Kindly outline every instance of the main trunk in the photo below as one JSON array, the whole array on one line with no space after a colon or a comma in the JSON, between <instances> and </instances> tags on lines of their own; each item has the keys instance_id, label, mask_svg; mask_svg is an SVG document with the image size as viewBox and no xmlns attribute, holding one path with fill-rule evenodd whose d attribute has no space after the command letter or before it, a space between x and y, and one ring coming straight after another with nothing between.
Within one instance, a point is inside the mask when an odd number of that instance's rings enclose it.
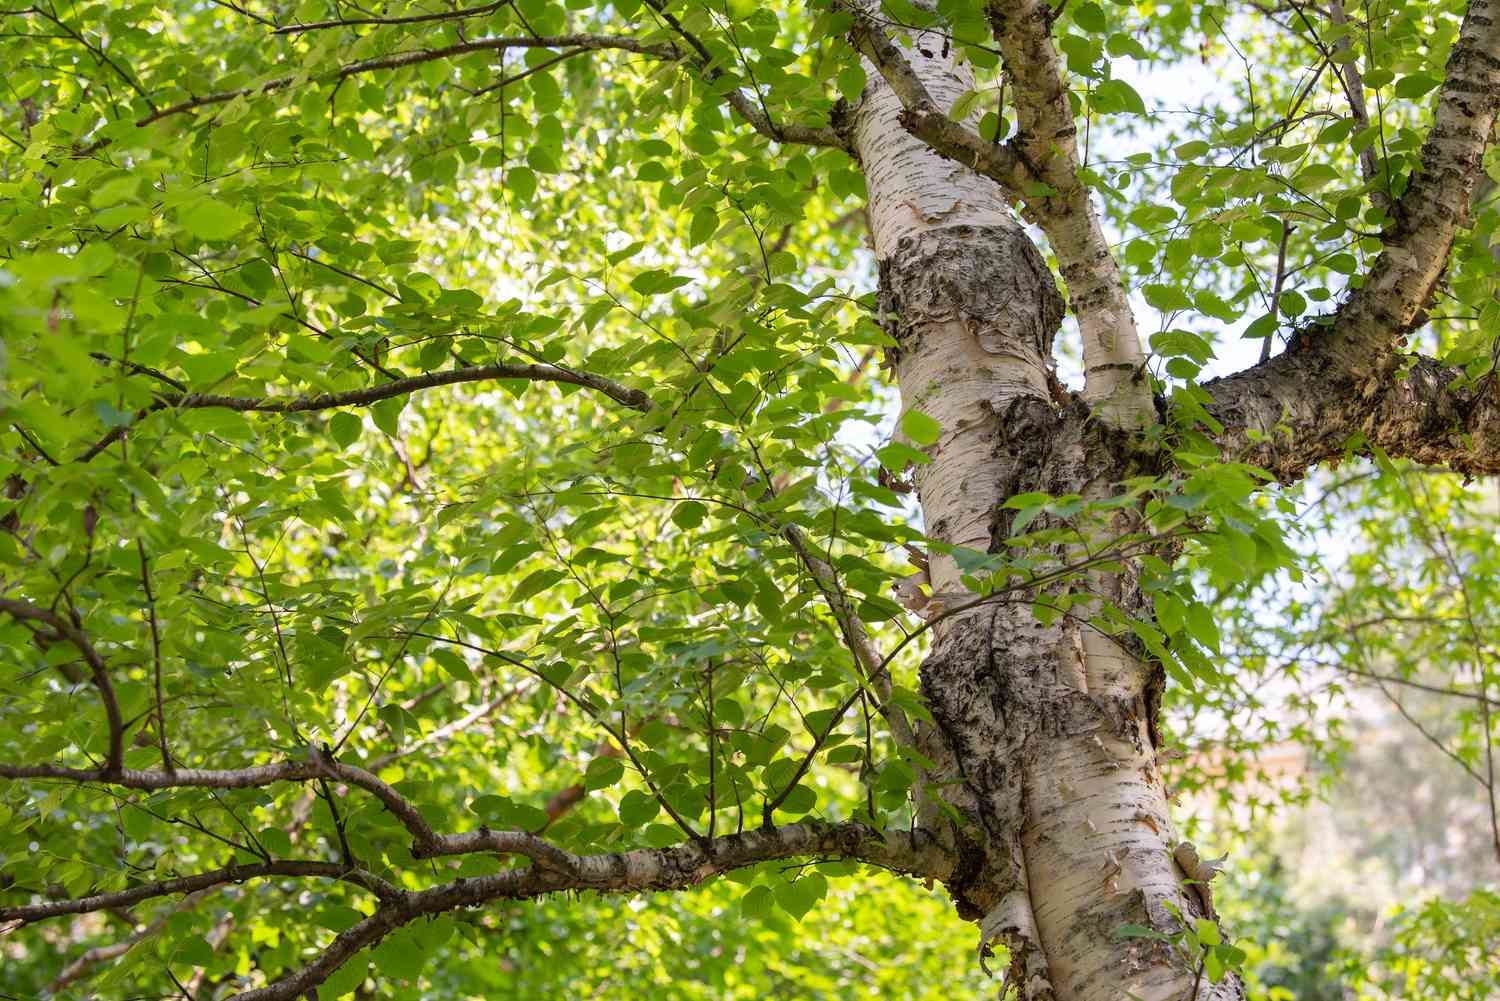
<instances>
[{"instance_id":1,"label":"main trunk","mask_svg":"<svg viewBox=\"0 0 1500 1001\"><path fill-rule=\"evenodd\" d=\"M980 922L983 942L1008 946L1010 982L1027 1001L1182 1001L1243 996L1233 977L1217 986L1202 982L1192 955L1162 940L1118 935L1126 923L1176 935L1196 918L1212 917L1209 898L1183 871L1154 747L1152 668L1129 649L1067 616L1043 626L1027 599L986 604L940 621L921 673L922 690L936 724L918 736L940 765L922 795L943 797L967 820L948 829L966 862L948 887L961 914ZM921 410L943 426L928 463L913 469L927 530L934 539L982 551L995 551L1010 530L1002 502L1021 491L1102 496L1131 472L1127 437L1090 420L1085 407L1050 389L1051 341L1062 315L1062 301L1042 258L992 182L930 151L900 126L898 100L873 72L853 122L855 144L866 174L885 321L900 347L894 352L903 408ZM951 62L941 36L918 35L907 54L931 93L946 108L972 83L965 68ZM936 608L966 598L954 560L934 554L929 570ZM1089 581L1127 611L1142 612L1146 603L1128 572ZM949 814L927 808L929 823Z\"/></svg>"}]
</instances>

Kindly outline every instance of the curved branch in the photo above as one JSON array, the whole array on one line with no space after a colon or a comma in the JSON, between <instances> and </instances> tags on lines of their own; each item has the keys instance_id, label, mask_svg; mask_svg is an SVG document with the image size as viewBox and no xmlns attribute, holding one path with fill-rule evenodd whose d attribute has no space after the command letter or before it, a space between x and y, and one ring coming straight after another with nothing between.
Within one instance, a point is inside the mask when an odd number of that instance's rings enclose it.
<instances>
[{"instance_id":1,"label":"curved branch","mask_svg":"<svg viewBox=\"0 0 1500 1001\"><path fill-rule=\"evenodd\" d=\"M892 685L888 658L883 657L869 636L865 623L859 618L833 567L813 552L801 529L794 525L787 525L781 532L813 579L833 616L847 647L853 656L858 673L867 682L877 698L876 708L886 720L898 745L905 748L915 749L916 743L910 724L903 710L891 702Z\"/></svg>"},{"instance_id":2,"label":"curved branch","mask_svg":"<svg viewBox=\"0 0 1500 1001\"><path fill-rule=\"evenodd\" d=\"M1049 30L1055 15L1046 0L990 1L986 11L1016 98L1017 134L1010 142L1016 154L1050 191L1027 200L1027 212L1044 229L1055 253L1083 339L1085 377L1084 400L1097 407L1106 421L1120 427L1138 428L1155 421L1149 381L1144 376L1145 357L1121 275L1089 193L1078 177L1077 130L1059 56Z\"/></svg>"},{"instance_id":3,"label":"curved branch","mask_svg":"<svg viewBox=\"0 0 1500 1001\"><path fill-rule=\"evenodd\" d=\"M725 91L724 99L739 115L759 133L780 143L792 143L849 150L849 143L835 128L775 123L764 108L756 106L737 86ZM647 6L690 46L696 55L691 61L709 84L717 84L727 76L715 63L713 55L699 39L685 28L679 20L667 10L661 0L644 0Z\"/></svg>"},{"instance_id":4,"label":"curved branch","mask_svg":"<svg viewBox=\"0 0 1500 1001\"><path fill-rule=\"evenodd\" d=\"M176 788L208 788L227 789L256 788L278 783L330 778L364 789L379 799L384 807L401 821L420 847L437 842L438 836L412 803L389 785L367 770L331 760L318 751L304 761L292 761L228 770L177 768L171 771L123 769L74 769L55 765L0 766L0 780L53 779L76 783L99 783L126 789L153 790Z\"/></svg>"},{"instance_id":5,"label":"curved branch","mask_svg":"<svg viewBox=\"0 0 1500 1001\"><path fill-rule=\"evenodd\" d=\"M344 65L309 80L319 82L331 82L374 71L401 68L426 62L479 52L527 48L576 48L590 50L621 50L668 60L679 58L677 50L669 44L651 44L629 36L571 34L558 36L495 38L478 39L439 48L420 50L373 58ZM250 87L200 96L159 109L135 122L138 127L144 127L164 118L227 102L239 97L270 93L298 84L303 78L297 75L287 75Z\"/></svg>"},{"instance_id":6,"label":"curved branch","mask_svg":"<svg viewBox=\"0 0 1500 1001\"><path fill-rule=\"evenodd\" d=\"M873 65L903 105L902 124L913 135L927 143L934 151L967 165L998 183L1018 199L1031 178L1020 158L1010 146L985 141L979 134L950 118L939 106L906 57L871 15L849 3L844 8L855 18L850 34L851 44Z\"/></svg>"},{"instance_id":7,"label":"curved branch","mask_svg":"<svg viewBox=\"0 0 1500 1001\"><path fill-rule=\"evenodd\" d=\"M91 948L82 953L66 965L48 985L49 996L56 996L66 987L84 977L92 967L120 957L142 942L160 932L172 915L191 909L211 894L211 890L201 890L186 896L173 907L157 915L148 925L133 932L121 940Z\"/></svg>"},{"instance_id":8,"label":"curved branch","mask_svg":"<svg viewBox=\"0 0 1500 1001\"><path fill-rule=\"evenodd\" d=\"M192 893L209 888L266 876L325 877L347 881L368 889L382 900L395 899L401 893L393 885L367 872L336 863L296 860L273 860L268 862L236 865L197 874L149 883L123 891L0 909L0 923L15 921L27 924L56 916L87 913L128 906L157 897Z\"/></svg>"},{"instance_id":9,"label":"curved branch","mask_svg":"<svg viewBox=\"0 0 1500 1001\"><path fill-rule=\"evenodd\" d=\"M236 995L234 1001L292 1001L316 988L356 953L375 944L396 929L424 915L436 914L504 899L529 899L560 891L592 890L605 893L631 893L692 888L715 875L767 861L796 857L819 856L857 860L924 877L944 879L952 875L955 863L950 855L920 833L881 831L853 822L834 825L808 822L754 831L660 849L641 849L620 853L568 857L570 871L534 868L457 881L402 896L379 907L371 916L342 932L319 956L302 969L267 986Z\"/></svg>"},{"instance_id":10,"label":"curved branch","mask_svg":"<svg viewBox=\"0 0 1500 1001\"><path fill-rule=\"evenodd\" d=\"M93 683L98 690L106 712L109 731L109 750L104 768L97 770L100 776L115 776L123 772L123 725L117 698L105 662L80 628L54 612L23 600L0 598L0 610L19 620L39 622L51 629L58 637L67 641L78 649L90 668Z\"/></svg>"},{"instance_id":11,"label":"curved branch","mask_svg":"<svg viewBox=\"0 0 1500 1001\"><path fill-rule=\"evenodd\" d=\"M359 390L300 397L236 397L191 393L158 395L156 402L138 412L129 424L116 427L73 461L83 463L90 461L128 433L133 427L150 414L169 409L223 408L243 412L288 413L309 412L353 406L368 406L380 401L426 389L463 383L509 379L563 383L596 390L630 408L644 412L652 408L652 401L646 393L594 374L548 364L504 364L466 367L429 373L391 381Z\"/></svg>"},{"instance_id":12,"label":"curved branch","mask_svg":"<svg viewBox=\"0 0 1500 1001\"><path fill-rule=\"evenodd\" d=\"M1422 148L1421 167L1393 208L1394 223L1366 280L1325 325L1298 331L1283 354L1243 372L1203 385L1212 397L1206 412L1223 427L1215 429L1221 447L1290 483L1314 463L1381 448L1388 454L1469 474L1500 473L1500 400L1489 377L1475 385L1459 371L1424 357L1402 354L1401 343L1426 319L1424 311L1445 269L1457 230L1465 224L1486 147L1500 109L1500 0L1472 0L1447 65L1433 125Z\"/></svg>"}]
</instances>

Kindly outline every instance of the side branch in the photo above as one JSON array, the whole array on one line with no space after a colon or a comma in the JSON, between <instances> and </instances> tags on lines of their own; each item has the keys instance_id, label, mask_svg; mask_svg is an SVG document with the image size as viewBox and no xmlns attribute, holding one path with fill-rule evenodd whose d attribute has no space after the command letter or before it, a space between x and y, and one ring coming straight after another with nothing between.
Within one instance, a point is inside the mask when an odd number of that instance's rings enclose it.
<instances>
[{"instance_id":1,"label":"side branch","mask_svg":"<svg viewBox=\"0 0 1500 1001\"><path fill-rule=\"evenodd\" d=\"M998 183L1017 199L1031 178L1021 160L1009 146L985 141L979 134L950 118L938 105L901 50L869 14L851 5L846 7L855 19L850 34L851 43L879 72L903 106L902 125L913 135L927 143L934 151L967 165Z\"/></svg>"},{"instance_id":2,"label":"side branch","mask_svg":"<svg viewBox=\"0 0 1500 1001\"><path fill-rule=\"evenodd\" d=\"M621 50L668 60L679 58L679 52L670 44L652 44L627 36L572 34L557 36L496 38L478 39L439 48L400 53L350 63L312 79L322 82L340 81L350 77L379 70L396 69L416 64L479 52L527 48L566 48L596 51ZM137 121L135 125L143 127L167 117L230 101L238 97L275 92L293 85L304 79L296 75L287 75L250 87L200 96L159 109Z\"/></svg>"},{"instance_id":3,"label":"side branch","mask_svg":"<svg viewBox=\"0 0 1500 1001\"><path fill-rule=\"evenodd\" d=\"M1500 0L1472 0L1447 66L1433 125L1422 148L1421 166L1393 208L1394 224L1383 236L1384 247L1366 279L1325 325L1297 332L1282 355L1240 373L1205 384L1221 448L1263 466L1283 481L1296 480L1314 463L1377 447L1389 454L1471 475L1500 473L1500 401L1491 376L1474 385L1461 371L1400 352L1405 338L1425 321L1425 310L1445 269L1457 230L1466 223L1484 152L1500 111Z\"/></svg>"},{"instance_id":4,"label":"side branch","mask_svg":"<svg viewBox=\"0 0 1500 1001\"><path fill-rule=\"evenodd\" d=\"M849 145L845 138L834 128L778 123L772 120L767 110L753 102L736 86L726 90L724 97L727 103L749 124L759 133L780 143L792 143L849 150ZM727 74L716 65L712 54L699 38L688 31L676 17L667 11L661 0L645 0L646 5L693 49L694 57L689 60L711 85L720 84Z\"/></svg>"},{"instance_id":5,"label":"side branch","mask_svg":"<svg viewBox=\"0 0 1500 1001\"><path fill-rule=\"evenodd\" d=\"M129 433L133 427L150 414L170 409L224 408L244 412L286 413L309 412L352 406L367 406L380 401L426 389L463 383L512 379L570 384L596 390L630 408L644 412L652 408L652 400L643 392L594 374L548 364L508 364L504 365L472 366L435 372L395 380L358 390L304 397L234 397L192 393L158 394L156 402L138 412L130 423L117 427L101 438L74 461L87 463Z\"/></svg>"},{"instance_id":6,"label":"side branch","mask_svg":"<svg viewBox=\"0 0 1500 1001\"><path fill-rule=\"evenodd\" d=\"M120 775L123 769L123 724L117 697L104 660L81 629L57 613L23 600L0 598L0 610L21 621L37 622L52 630L56 637L67 641L78 649L89 666L93 683L99 692L104 706L109 728L109 748L105 766L97 771L101 777Z\"/></svg>"},{"instance_id":7,"label":"side branch","mask_svg":"<svg viewBox=\"0 0 1500 1001\"><path fill-rule=\"evenodd\" d=\"M268 862L236 865L193 875L148 883L122 891L13 907L0 907L0 924L16 921L27 924L57 916L88 913L133 905L141 901L158 897L196 892L218 886L271 876L302 877L325 877L347 881L368 889L382 900L397 898L401 892L393 886L369 873L336 863L298 860L273 860Z\"/></svg>"},{"instance_id":8,"label":"side branch","mask_svg":"<svg viewBox=\"0 0 1500 1001\"><path fill-rule=\"evenodd\" d=\"M277 27L273 33L279 35L354 26L380 26L403 25L443 20L460 20L492 13L510 4L514 0L497 0L493 2L472 8L426 14L393 17L356 17L316 22L295 23Z\"/></svg>"},{"instance_id":9,"label":"side branch","mask_svg":"<svg viewBox=\"0 0 1500 1001\"><path fill-rule=\"evenodd\" d=\"M321 778L338 780L363 789L375 796L390 813L397 817L412 835L418 847L436 843L438 836L413 804L392 787L365 769L333 761L320 753L314 753L305 761L292 761L228 770L177 768L171 771L123 769L76 769L51 765L0 765L0 780L51 779L81 784L99 783L125 789L152 790L175 788L203 788L226 789L258 788L281 782L307 781Z\"/></svg>"},{"instance_id":10,"label":"side branch","mask_svg":"<svg viewBox=\"0 0 1500 1001\"><path fill-rule=\"evenodd\" d=\"M568 871L533 868L456 881L402 896L379 907L374 914L338 935L317 958L300 970L264 987L237 995L234 1001L291 1001L309 993L358 952L373 945L398 928L422 916L447 912L503 899L530 899L561 891L592 890L606 894L686 889L719 874L767 861L797 857L822 857L857 860L919 876L946 879L953 873L955 861L928 836L900 831L881 832L864 825L850 822L836 825L803 823L686 843L667 849L641 849L622 853L567 857Z\"/></svg>"},{"instance_id":11,"label":"side branch","mask_svg":"<svg viewBox=\"0 0 1500 1001\"><path fill-rule=\"evenodd\" d=\"M990 0L987 13L1016 97L1017 133L1010 146L1044 186L1042 197L1027 198L1026 212L1045 231L1054 250L1082 336L1085 372L1084 398L1108 422L1122 428L1138 428L1154 422L1155 414L1139 334L1118 266L1087 188L1080 182L1077 131L1063 69L1050 30L1055 14L1046 0Z\"/></svg>"},{"instance_id":12,"label":"side branch","mask_svg":"<svg viewBox=\"0 0 1500 1001\"><path fill-rule=\"evenodd\" d=\"M916 743L910 724L904 712L891 702L892 684L887 658L883 657L871 639L864 622L858 617L833 567L813 552L808 540L796 525L788 525L781 532L812 577L834 617L846 645L854 659L858 670L878 699L876 708L886 720L898 745L915 750Z\"/></svg>"},{"instance_id":13,"label":"side branch","mask_svg":"<svg viewBox=\"0 0 1500 1001\"><path fill-rule=\"evenodd\" d=\"M428 373L384 383L358 390L314 396L281 398L273 397L254 398L219 396L208 394L162 394L155 409L225 408L242 412L288 413L317 411L352 406L368 406L380 401L426 389L464 383L510 379L557 382L594 389L632 409L646 411L651 408L651 400L645 393L594 374L546 364L474 366Z\"/></svg>"},{"instance_id":14,"label":"side branch","mask_svg":"<svg viewBox=\"0 0 1500 1001\"><path fill-rule=\"evenodd\" d=\"M1284 484L1297 481L1316 463L1339 461L1352 455L1368 455L1377 448L1389 455L1471 476L1500 475L1500 394L1488 378L1475 384L1461 371L1425 357L1415 357L1405 371L1389 377L1371 395L1362 395L1347 374L1333 367L1321 350L1297 337L1288 351L1241 373L1203 385L1212 398L1204 407L1220 426L1216 438L1226 455L1263 467Z\"/></svg>"}]
</instances>

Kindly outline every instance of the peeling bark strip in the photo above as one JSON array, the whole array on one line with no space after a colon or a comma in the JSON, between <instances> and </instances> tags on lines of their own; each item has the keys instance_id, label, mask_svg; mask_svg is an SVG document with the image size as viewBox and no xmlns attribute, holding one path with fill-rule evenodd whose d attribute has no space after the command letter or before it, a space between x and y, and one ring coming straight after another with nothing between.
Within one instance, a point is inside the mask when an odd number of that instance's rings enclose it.
<instances>
[{"instance_id":1,"label":"peeling bark strip","mask_svg":"<svg viewBox=\"0 0 1500 1001\"><path fill-rule=\"evenodd\" d=\"M1128 922L1172 933L1181 927L1176 915L1208 916L1173 858L1174 838L1152 739L1151 670L1133 652L1068 620L1043 626L1023 603L981 606L938 622L931 655L921 668L921 689L935 723L917 738L943 751L935 785L967 821L944 835L961 859L946 883L962 915L981 922L981 958L998 941L1011 952L1007 979L1026 1001L1117 1001L1128 992L1146 1001L1184 1001L1193 991L1195 971L1159 943L1119 939L1114 932ZM866 171L885 325L893 337L903 411L917 409L939 421L942 433L914 474L928 534L944 542L989 552L1004 542L1003 501L1024 490L1100 495L1129 473L1120 428L1136 426L1130 402L1138 388L1116 379L1094 408L1081 404L1058 411L1047 388L1052 339L1062 315L1062 301L1039 253L1010 213L1000 184L933 150L911 127L922 115L935 123L971 84L967 68L950 61L938 36L915 32L909 48L898 48L866 22L854 41L879 64L852 119L855 148ZM1074 290L1074 308L1100 318L1124 294L1108 254L1088 260ZM1081 259L1097 251L1089 230L1098 228L1081 188L1071 181L1058 220L1064 244ZM1140 358L1132 322L1124 309L1090 348L1112 360ZM1128 573L1094 582L1129 612L1145 614L1148 603ZM965 595L953 560L935 556L928 566L935 600ZM1199 992L1203 1000L1243 996L1233 978ZM1051 89L1061 94L1055 64L1050 64ZM1044 141L1063 141L1059 126Z\"/></svg>"}]
</instances>

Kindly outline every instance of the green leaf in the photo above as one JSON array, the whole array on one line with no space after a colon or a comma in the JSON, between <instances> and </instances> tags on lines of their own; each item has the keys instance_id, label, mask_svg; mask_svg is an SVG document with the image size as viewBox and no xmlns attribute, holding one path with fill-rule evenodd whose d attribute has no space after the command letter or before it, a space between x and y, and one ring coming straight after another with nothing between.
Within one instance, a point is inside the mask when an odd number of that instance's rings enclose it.
<instances>
[{"instance_id":1,"label":"green leaf","mask_svg":"<svg viewBox=\"0 0 1500 1001\"><path fill-rule=\"evenodd\" d=\"M369 970L369 960L362 954L357 954L332 973L319 988L319 998L329 1001L338 1001L358 990L367 978Z\"/></svg>"},{"instance_id":2,"label":"green leaf","mask_svg":"<svg viewBox=\"0 0 1500 1001\"><path fill-rule=\"evenodd\" d=\"M1186 607L1186 622L1190 635L1204 647L1216 653L1220 650L1220 637L1219 630L1212 611L1209 607L1199 602L1191 602Z\"/></svg>"},{"instance_id":3,"label":"green leaf","mask_svg":"<svg viewBox=\"0 0 1500 1001\"><path fill-rule=\"evenodd\" d=\"M1107 30L1108 25L1104 10L1098 4L1089 2L1074 7L1072 12L1075 24L1083 31L1094 33L1101 33Z\"/></svg>"},{"instance_id":4,"label":"green leaf","mask_svg":"<svg viewBox=\"0 0 1500 1001\"><path fill-rule=\"evenodd\" d=\"M373 420L379 430L394 438L399 436L399 418L407 403L407 397L399 396L389 399L380 401L372 405L369 409Z\"/></svg>"},{"instance_id":5,"label":"green leaf","mask_svg":"<svg viewBox=\"0 0 1500 1001\"><path fill-rule=\"evenodd\" d=\"M707 513L707 507L700 502L688 500L678 504L674 509L672 515L672 521L679 527L685 530L689 530L699 527L705 520Z\"/></svg>"},{"instance_id":6,"label":"green leaf","mask_svg":"<svg viewBox=\"0 0 1500 1001\"><path fill-rule=\"evenodd\" d=\"M642 273L630 282L630 287L635 291L643 295L657 295L690 284L693 280L689 277L674 275L662 270L649 270Z\"/></svg>"},{"instance_id":7,"label":"green leaf","mask_svg":"<svg viewBox=\"0 0 1500 1001\"><path fill-rule=\"evenodd\" d=\"M1437 78L1423 74L1412 74L1404 77L1396 82L1393 91L1396 97L1410 100L1414 100L1422 97L1440 85L1441 80Z\"/></svg>"},{"instance_id":8,"label":"green leaf","mask_svg":"<svg viewBox=\"0 0 1500 1001\"><path fill-rule=\"evenodd\" d=\"M705 204L693 213L690 230L689 247L696 247L704 243L716 233L720 225L719 217L714 206Z\"/></svg>"},{"instance_id":9,"label":"green leaf","mask_svg":"<svg viewBox=\"0 0 1500 1001\"><path fill-rule=\"evenodd\" d=\"M197 200L178 209L178 220L189 233L203 240L216 241L226 240L236 235L251 221L250 216L239 209L222 201L207 198Z\"/></svg>"},{"instance_id":10,"label":"green leaf","mask_svg":"<svg viewBox=\"0 0 1500 1001\"><path fill-rule=\"evenodd\" d=\"M951 107L948 117L953 121L962 122L966 121L974 111L983 93L977 90L971 89L960 94Z\"/></svg>"},{"instance_id":11,"label":"green leaf","mask_svg":"<svg viewBox=\"0 0 1500 1001\"><path fill-rule=\"evenodd\" d=\"M938 421L919 410L909 409L901 416L901 427L904 434L918 446L930 446L937 443L941 435L942 428Z\"/></svg>"},{"instance_id":12,"label":"green leaf","mask_svg":"<svg viewBox=\"0 0 1500 1001\"><path fill-rule=\"evenodd\" d=\"M347 447L360 437L363 427L363 423L355 414L345 411L339 411L330 418L328 428L330 436L339 447Z\"/></svg>"},{"instance_id":13,"label":"green leaf","mask_svg":"<svg viewBox=\"0 0 1500 1001\"><path fill-rule=\"evenodd\" d=\"M472 683L476 680L467 662L455 652L442 647L434 647L428 653L443 671L456 680Z\"/></svg>"},{"instance_id":14,"label":"green leaf","mask_svg":"<svg viewBox=\"0 0 1500 1001\"><path fill-rule=\"evenodd\" d=\"M507 189L514 193L521 202L528 203L532 201L538 186L537 176L532 170L522 166L512 166L506 171L505 180L505 185Z\"/></svg>"},{"instance_id":15,"label":"green leaf","mask_svg":"<svg viewBox=\"0 0 1500 1001\"><path fill-rule=\"evenodd\" d=\"M1161 284L1148 284L1142 290L1143 296L1149 305L1164 312L1168 312L1192 308L1193 303L1189 296L1180 287Z\"/></svg>"},{"instance_id":16,"label":"green leaf","mask_svg":"<svg viewBox=\"0 0 1500 1001\"><path fill-rule=\"evenodd\" d=\"M755 885L739 899L739 907L746 918L758 918L766 916L771 910L775 903L775 899L770 889L764 885Z\"/></svg>"},{"instance_id":17,"label":"green leaf","mask_svg":"<svg viewBox=\"0 0 1500 1001\"><path fill-rule=\"evenodd\" d=\"M623 763L617 759L600 755L591 760L585 771L585 788L589 791L594 791L615 785L623 778L625 770Z\"/></svg>"},{"instance_id":18,"label":"green leaf","mask_svg":"<svg viewBox=\"0 0 1500 1001\"><path fill-rule=\"evenodd\" d=\"M790 915L799 922L826 896L828 888L827 879L818 873L811 873L795 880L783 882L774 889L775 903Z\"/></svg>"},{"instance_id":19,"label":"green leaf","mask_svg":"<svg viewBox=\"0 0 1500 1001\"><path fill-rule=\"evenodd\" d=\"M1143 100L1133 87L1123 80L1111 79L1096 84L1094 92L1095 104L1102 112L1122 112L1138 115L1145 115L1147 110Z\"/></svg>"},{"instance_id":20,"label":"green leaf","mask_svg":"<svg viewBox=\"0 0 1500 1001\"><path fill-rule=\"evenodd\" d=\"M866 82L866 74L861 64L853 63L842 67L837 76L837 87L843 99L852 105L860 101Z\"/></svg>"},{"instance_id":21,"label":"green leaf","mask_svg":"<svg viewBox=\"0 0 1500 1001\"><path fill-rule=\"evenodd\" d=\"M660 811L660 805L657 800L648 794L639 790L629 790L621 799L618 810L620 821L624 826L633 828L642 826L657 816Z\"/></svg>"},{"instance_id":22,"label":"green leaf","mask_svg":"<svg viewBox=\"0 0 1500 1001\"><path fill-rule=\"evenodd\" d=\"M563 571L551 569L542 569L534 572L524 579L520 585L511 593L510 600L514 603L519 604L545 591L563 579L566 575Z\"/></svg>"}]
</instances>

